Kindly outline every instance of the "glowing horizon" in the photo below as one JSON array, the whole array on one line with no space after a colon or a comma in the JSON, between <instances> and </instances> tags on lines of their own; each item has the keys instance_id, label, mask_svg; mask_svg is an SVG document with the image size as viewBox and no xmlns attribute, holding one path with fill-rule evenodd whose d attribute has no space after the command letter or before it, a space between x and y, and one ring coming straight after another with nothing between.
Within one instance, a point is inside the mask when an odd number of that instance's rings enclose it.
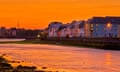
<instances>
[{"instance_id":1,"label":"glowing horizon","mask_svg":"<svg viewBox=\"0 0 120 72\"><path fill-rule=\"evenodd\" d=\"M60 21L64 23L71 22L73 20L81 20L91 18L93 16L120 16L120 0L96 0L62 0L46 0L42 1L38 0L0 0L0 27L3 26L8 27L6 28L13 27L17 27L17 26L19 22L20 28L23 28L38 29L47 27L48 24L53 21Z\"/></svg>"}]
</instances>

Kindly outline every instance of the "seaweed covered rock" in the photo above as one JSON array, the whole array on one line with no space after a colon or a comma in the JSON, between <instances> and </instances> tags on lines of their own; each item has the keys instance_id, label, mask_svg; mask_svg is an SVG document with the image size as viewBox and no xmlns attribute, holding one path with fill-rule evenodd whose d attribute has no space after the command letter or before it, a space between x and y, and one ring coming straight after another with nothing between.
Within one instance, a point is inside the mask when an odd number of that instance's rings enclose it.
<instances>
[{"instance_id":1,"label":"seaweed covered rock","mask_svg":"<svg viewBox=\"0 0 120 72\"><path fill-rule=\"evenodd\" d=\"M20 65L15 68L15 72L35 72L36 68L35 66L30 66L32 67L28 66L24 66Z\"/></svg>"}]
</instances>

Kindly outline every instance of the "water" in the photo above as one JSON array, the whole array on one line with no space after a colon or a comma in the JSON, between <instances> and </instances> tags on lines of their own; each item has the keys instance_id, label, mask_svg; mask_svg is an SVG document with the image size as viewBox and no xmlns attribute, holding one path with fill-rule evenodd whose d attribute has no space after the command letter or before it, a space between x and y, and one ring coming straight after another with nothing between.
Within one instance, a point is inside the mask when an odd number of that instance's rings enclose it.
<instances>
[{"instance_id":1,"label":"water","mask_svg":"<svg viewBox=\"0 0 120 72\"><path fill-rule=\"evenodd\" d=\"M13 42L20 41L24 41L26 39L11 39L13 38L9 39L3 39L5 38L1 39L0 38L0 42Z\"/></svg>"},{"instance_id":2,"label":"water","mask_svg":"<svg viewBox=\"0 0 120 72\"><path fill-rule=\"evenodd\" d=\"M1 44L0 47L0 54L2 54L4 53L13 57L14 59L28 61L26 62L30 62L35 65L40 66L46 66L52 68L58 69L61 70L65 70L69 72L120 72L120 56L119 58L120 53L119 51L101 50L97 49L85 48L69 47L65 46L45 45L41 45L27 44L28 45L20 44Z\"/></svg>"}]
</instances>

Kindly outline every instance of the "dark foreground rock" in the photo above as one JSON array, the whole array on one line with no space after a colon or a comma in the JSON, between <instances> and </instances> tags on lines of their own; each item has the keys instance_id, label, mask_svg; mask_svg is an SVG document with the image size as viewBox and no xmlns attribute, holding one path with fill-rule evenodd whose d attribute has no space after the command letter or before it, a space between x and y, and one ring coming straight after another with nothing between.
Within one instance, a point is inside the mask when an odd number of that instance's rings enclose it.
<instances>
[{"instance_id":1,"label":"dark foreground rock","mask_svg":"<svg viewBox=\"0 0 120 72\"><path fill-rule=\"evenodd\" d=\"M37 70L37 67L34 66L22 66L22 65L20 65L16 67L13 67L10 63L11 61L10 61L5 58L4 58L3 54L2 56L0 56L0 72L53 72L53 71L44 71L44 70ZM46 69L47 67L41 67L43 68ZM55 71L54 71L55 72ZM58 71L57 72L58 72Z\"/></svg>"}]
</instances>

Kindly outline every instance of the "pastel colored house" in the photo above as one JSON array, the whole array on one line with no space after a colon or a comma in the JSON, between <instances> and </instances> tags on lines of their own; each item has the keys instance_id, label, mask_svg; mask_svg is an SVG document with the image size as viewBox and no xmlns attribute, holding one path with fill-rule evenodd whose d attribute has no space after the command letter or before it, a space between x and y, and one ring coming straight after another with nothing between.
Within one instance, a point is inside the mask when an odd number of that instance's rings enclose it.
<instances>
[{"instance_id":1,"label":"pastel colored house","mask_svg":"<svg viewBox=\"0 0 120 72\"><path fill-rule=\"evenodd\" d=\"M89 28L88 28L90 32L90 37L120 37L120 17L93 17L92 19L88 20L88 22Z\"/></svg>"},{"instance_id":2,"label":"pastel colored house","mask_svg":"<svg viewBox=\"0 0 120 72\"><path fill-rule=\"evenodd\" d=\"M88 21L85 21L84 28L84 37L87 37L85 38L91 37L90 25Z\"/></svg>"},{"instance_id":3,"label":"pastel colored house","mask_svg":"<svg viewBox=\"0 0 120 72\"><path fill-rule=\"evenodd\" d=\"M84 25L85 21L78 21L74 23L74 26L72 30L73 30L73 36L76 37L84 37Z\"/></svg>"},{"instance_id":4,"label":"pastel colored house","mask_svg":"<svg viewBox=\"0 0 120 72\"><path fill-rule=\"evenodd\" d=\"M86 21L72 21L72 22L67 24L63 24L60 22L51 22L48 27L48 37L70 37L68 38L77 37L91 37L95 38L104 37L112 37L117 38L115 37L120 37L120 17L112 17L106 16L108 17L94 17L90 19L89 19Z\"/></svg>"},{"instance_id":5,"label":"pastel colored house","mask_svg":"<svg viewBox=\"0 0 120 72\"><path fill-rule=\"evenodd\" d=\"M84 37L84 21L72 21L71 23L67 24L65 24L65 28L62 30L67 31L63 33L66 33L63 35L67 35L65 36L70 38L75 37Z\"/></svg>"},{"instance_id":6,"label":"pastel colored house","mask_svg":"<svg viewBox=\"0 0 120 72\"><path fill-rule=\"evenodd\" d=\"M74 34L73 29L74 25L71 23L72 24L68 24L66 28L66 35L67 33L66 37L72 38L74 36L73 32Z\"/></svg>"},{"instance_id":7,"label":"pastel colored house","mask_svg":"<svg viewBox=\"0 0 120 72\"><path fill-rule=\"evenodd\" d=\"M48 37L70 37L68 38L77 37L84 37L84 25L85 21L72 21L71 23L63 24L60 22L53 22L49 24L48 29Z\"/></svg>"},{"instance_id":8,"label":"pastel colored house","mask_svg":"<svg viewBox=\"0 0 120 72\"><path fill-rule=\"evenodd\" d=\"M65 24L61 26L58 30L58 34L59 36L57 37L65 37L63 38L67 37L68 32L67 34L67 28L68 24Z\"/></svg>"},{"instance_id":9,"label":"pastel colored house","mask_svg":"<svg viewBox=\"0 0 120 72\"><path fill-rule=\"evenodd\" d=\"M62 25L62 23L60 22L51 22L48 27L48 37L58 37L59 33L58 35L58 30Z\"/></svg>"}]
</instances>

